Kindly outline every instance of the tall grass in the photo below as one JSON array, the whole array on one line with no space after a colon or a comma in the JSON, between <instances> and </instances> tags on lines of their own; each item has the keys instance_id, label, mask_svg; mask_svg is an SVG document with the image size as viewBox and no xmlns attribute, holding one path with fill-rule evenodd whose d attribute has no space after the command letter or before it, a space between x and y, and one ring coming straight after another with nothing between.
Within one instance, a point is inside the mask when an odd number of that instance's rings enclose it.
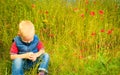
<instances>
[{"instance_id":1,"label":"tall grass","mask_svg":"<svg viewBox=\"0 0 120 75\"><path fill-rule=\"evenodd\" d=\"M11 61L9 58L9 52L13 38L17 35L18 25L21 20L31 20L34 24L36 29L36 33L44 44L47 53L48 52L50 56L49 73L49 75L119 75L120 73L120 36L119 34L120 30L120 2L117 0L76 0L76 2L71 2L63 0L1 0L0 3L0 36L0 75L10 75L11 73ZM36 68L24 73L27 75L35 75L36 73Z\"/></svg>"}]
</instances>

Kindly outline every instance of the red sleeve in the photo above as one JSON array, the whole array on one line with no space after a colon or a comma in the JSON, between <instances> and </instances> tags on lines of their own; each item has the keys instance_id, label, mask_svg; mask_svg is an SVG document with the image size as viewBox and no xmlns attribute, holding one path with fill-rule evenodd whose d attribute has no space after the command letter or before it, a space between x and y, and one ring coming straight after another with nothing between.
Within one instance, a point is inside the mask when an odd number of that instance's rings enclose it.
<instances>
[{"instance_id":1,"label":"red sleeve","mask_svg":"<svg viewBox=\"0 0 120 75\"><path fill-rule=\"evenodd\" d=\"M44 49L43 43L39 41L37 47L39 52L40 49Z\"/></svg>"},{"instance_id":2,"label":"red sleeve","mask_svg":"<svg viewBox=\"0 0 120 75\"><path fill-rule=\"evenodd\" d=\"M15 42L13 42L10 50L10 54L17 54L18 53L18 49Z\"/></svg>"}]
</instances>

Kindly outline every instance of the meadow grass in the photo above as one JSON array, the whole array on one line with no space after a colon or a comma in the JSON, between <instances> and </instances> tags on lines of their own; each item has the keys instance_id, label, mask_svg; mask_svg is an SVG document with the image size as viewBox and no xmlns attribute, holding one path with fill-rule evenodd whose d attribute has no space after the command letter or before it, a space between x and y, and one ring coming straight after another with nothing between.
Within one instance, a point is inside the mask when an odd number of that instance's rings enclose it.
<instances>
[{"instance_id":1,"label":"meadow grass","mask_svg":"<svg viewBox=\"0 0 120 75\"><path fill-rule=\"evenodd\" d=\"M120 34L119 36L120 28L120 1L118 0L76 0L76 2L70 2L63 0L0 0L0 54L0 75L10 75L11 73L11 63L9 51L12 43L12 39L17 35L18 27L19 22L23 20L31 20L34 24L36 29L36 33L40 39L44 44L46 52L49 53L50 57L49 70L49 75L120 75ZM36 75L36 73L37 67L34 68L27 72L25 72L25 75Z\"/></svg>"}]
</instances>

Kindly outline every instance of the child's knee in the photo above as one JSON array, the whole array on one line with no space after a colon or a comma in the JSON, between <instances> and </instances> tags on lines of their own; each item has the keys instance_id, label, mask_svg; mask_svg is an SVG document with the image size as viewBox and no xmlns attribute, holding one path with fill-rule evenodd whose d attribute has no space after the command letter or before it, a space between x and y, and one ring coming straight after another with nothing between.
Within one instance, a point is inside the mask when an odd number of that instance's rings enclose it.
<instances>
[{"instance_id":1,"label":"child's knee","mask_svg":"<svg viewBox=\"0 0 120 75\"><path fill-rule=\"evenodd\" d=\"M43 56L44 54L44 58L49 60L50 58L48 53L44 53Z\"/></svg>"},{"instance_id":2,"label":"child's knee","mask_svg":"<svg viewBox=\"0 0 120 75\"><path fill-rule=\"evenodd\" d=\"M15 58L17 59L14 59L12 65L14 68L18 68L22 67L23 63L23 59L19 58Z\"/></svg>"}]
</instances>

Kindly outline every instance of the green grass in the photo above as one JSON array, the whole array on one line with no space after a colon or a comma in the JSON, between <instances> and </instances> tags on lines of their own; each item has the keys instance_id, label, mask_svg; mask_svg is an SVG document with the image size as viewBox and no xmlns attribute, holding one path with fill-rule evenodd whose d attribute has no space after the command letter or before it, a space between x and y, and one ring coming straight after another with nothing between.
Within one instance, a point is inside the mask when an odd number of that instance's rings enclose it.
<instances>
[{"instance_id":1,"label":"green grass","mask_svg":"<svg viewBox=\"0 0 120 75\"><path fill-rule=\"evenodd\" d=\"M93 1L87 0L77 0L77 2L72 4L70 3L66 4L65 0L14 0L1 0L0 3L0 36L0 75L10 75L11 73L11 62L9 53L12 41L13 38L17 35L18 27L19 22L23 20L31 20L34 24L36 29L36 33L44 44L46 52L49 53L50 57L49 71L49 75L120 75L120 34L119 36L120 30L120 1L116 2L118 0L97 0ZM31 69L29 72L25 72L26 75L35 75L36 73L36 68L37 70L36 66L35 69Z\"/></svg>"}]
</instances>

